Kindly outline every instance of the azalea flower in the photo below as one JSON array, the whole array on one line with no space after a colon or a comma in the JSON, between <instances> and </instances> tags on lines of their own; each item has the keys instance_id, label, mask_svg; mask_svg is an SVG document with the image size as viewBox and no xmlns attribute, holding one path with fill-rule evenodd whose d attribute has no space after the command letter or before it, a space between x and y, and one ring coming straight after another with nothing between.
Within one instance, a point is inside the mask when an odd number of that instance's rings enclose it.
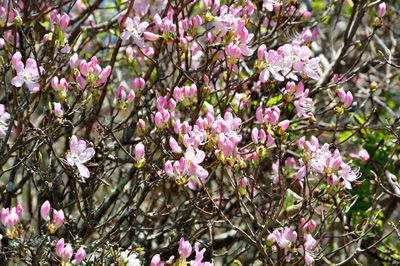
<instances>
[{"instance_id":1,"label":"azalea flower","mask_svg":"<svg viewBox=\"0 0 400 266\"><path fill-rule=\"evenodd\" d=\"M120 261L121 265L132 266L140 266L141 264L140 260L137 258L137 254L135 253L133 253L129 255L129 251L122 251L120 255Z\"/></svg>"},{"instance_id":2,"label":"azalea flower","mask_svg":"<svg viewBox=\"0 0 400 266\"><path fill-rule=\"evenodd\" d=\"M144 40L142 36L146 28L148 27L149 23L147 22L140 22L140 18L138 17L134 17L133 19L129 17L128 17L125 22L125 31L121 33L120 37L121 37L122 40L127 40L132 36L134 41L138 47L143 48L145 47Z\"/></svg>"},{"instance_id":3,"label":"azalea flower","mask_svg":"<svg viewBox=\"0 0 400 266\"><path fill-rule=\"evenodd\" d=\"M22 87L25 82L29 90L33 93L38 92L40 88L40 84L36 82L40 79L39 70L40 70L42 74L45 70L41 67L38 68L35 60L30 58L26 60L26 66L21 62L22 56L20 52L18 52L13 55L12 59L13 67L17 71L17 76L11 80L11 84L17 87Z\"/></svg>"},{"instance_id":4,"label":"azalea flower","mask_svg":"<svg viewBox=\"0 0 400 266\"><path fill-rule=\"evenodd\" d=\"M87 148L86 142L83 140L79 140L79 142L77 138L74 134L70 139L71 140L70 149L71 150L67 155L67 160L69 165L72 166L76 165L79 171L80 175L87 178L90 177L90 173L88 169L84 164L85 163L92 159L95 154L95 150L92 148Z\"/></svg>"}]
</instances>

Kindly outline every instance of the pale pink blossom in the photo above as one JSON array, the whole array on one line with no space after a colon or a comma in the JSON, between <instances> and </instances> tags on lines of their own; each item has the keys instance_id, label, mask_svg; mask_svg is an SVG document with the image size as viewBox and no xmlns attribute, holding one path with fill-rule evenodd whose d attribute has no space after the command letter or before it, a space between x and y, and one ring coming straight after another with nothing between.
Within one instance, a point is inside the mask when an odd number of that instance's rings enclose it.
<instances>
[{"instance_id":1,"label":"pale pink blossom","mask_svg":"<svg viewBox=\"0 0 400 266\"><path fill-rule=\"evenodd\" d=\"M72 166L76 165L79 171L80 175L87 178L90 177L90 173L88 169L84 164L85 163L92 159L95 154L95 150L92 148L87 148L87 143L83 140L79 140L79 142L77 138L74 134L70 139L71 142L70 147L70 151L67 155L67 160L69 165Z\"/></svg>"},{"instance_id":2,"label":"pale pink blossom","mask_svg":"<svg viewBox=\"0 0 400 266\"><path fill-rule=\"evenodd\" d=\"M17 74L11 81L11 84L17 87L22 87L25 82L29 90L33 93L38 92L40 88L40 84L37 82L40 78L39 70L42 74L45 70L41 67L38 68L35 60L30 58L26 60L26 67L21 61L22 55L18 52L13 55L12 59L13 67L16 70Z\"/></svg>"}]
</instances>

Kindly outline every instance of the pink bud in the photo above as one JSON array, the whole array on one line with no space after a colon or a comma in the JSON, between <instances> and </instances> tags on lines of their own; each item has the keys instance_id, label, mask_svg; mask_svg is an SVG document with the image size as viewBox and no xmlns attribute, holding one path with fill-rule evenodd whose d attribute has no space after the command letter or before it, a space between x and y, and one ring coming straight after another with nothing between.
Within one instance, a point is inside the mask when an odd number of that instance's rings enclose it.
<instances>
[{"instance_id":1,"label":"pink bud","mask_svg":"<svg viewBox=\"0 0 400 266\"><path fill-rule=\"evenodd\" d=\"M266 60L266 56L267 48L265 44L262 44L258 49L258 59L262 60Z\"/></svg>"},{"instance_id":2,"label":"pink bud","mask_svg":"<svg viewBox=\"0 0 400 266\"><path fill-rule=\"evenodd\" d=\"M71 245L69 244L67 244L63 249L61 253L61 256L60 256L63 261L69 261L73 254L73 250Z\"/></svg>"},{"instance_id":3,"label":"pink bud","mask_svg":"<svg viewBox=\"0 0 400 266\"><path fill-rule=\"evenodd\" d=\"M54 210L53 211L53 218L55 222L54 221L54 225L56 229L61 227L64 221L64 214L63 210L58 210L60 211Z\"/></svg>"},{"instance_id":4,"label":"pink bud","mask_svg":"<svg viewBox=\"0 0 400 266\"><path fill-rule=\"evenodd\" d=\"M126 98L126 94L125 89L123 86L120 86L116 93L116 97L117 99L121 99L123 102Z\"/></svg>"},{"instance_id":5,"label":"pink bud","mask_svg":"<svg viewBox=\"0 0 400 266\"><path fill-rule=\"evenodd\" d=\"M43 43L46 44L49 38L49 35L47 34L46 33L43 37Z\"/></svg>"},{"instance_id":6,"label":"pink bud","mask_svg":"<svg viewBox=\"0 0 400 266\"><path fill-rule=\"evenodd\" d=\"M211 4L212 4L211 0L204 0L204 5L206 9L211 8Z\"/></svg>"},{"instance_id":7,"label":"pink bud","mask_svg":"<svg viewBox=\"0 0 400 266\"><path fill-rule=\"evenodd\" d=\"M155 24L159 27L162 27L163 25L163 23L161 17L156 13L154 16L153 20Z\"/></svg>"},{"instance_id":8,"label":"pink bud","mask_svg":"<svg viewBox=\"0 0 400 266\"><path fill-rule=\"evenodd\" d=\"M220 0L214 0L213 10L212 10L214 14L218 13L218 12L220 8Z\"/></svg>"},{"instance_id":9,"label":"pink bud","mask_svg":"<svg viewBox=\"0 0 400 266\"><path fill-rule=\"evenodd\" d=\"M70 20L69 16L65 13L63 13L63 16L62 14L59 24L60 22L60 29L63 31L67 28Z\"/></svg>"},{"instance_id":10,"label":"pink bud","mask_svg":"<svg viewBox=\"0 0 400 266\"><path fill-rule=\"evenodd\" d=\"M182 151L182 150L179 146L176 140L172 137L170 137L169 142L169 144L171 148L173 151L173 152L177 153L181 153Z\"/></svg>"},{"instance_id":11,"label":"pink bud","mask_svg":"<svg viewBox=\"0 0 400 266\"><path fill-rule=\"evenodd\" d=\"M255 8L251 0L248 0L247 11L247 13L249 16L253 14L255 9Z\"/></svg>"},{"instance_id":12,"label":"pink bud","mask_svg":"<svg viewBox=\"0 0 400 266\"><path fill-rule=\"evenodd\" d=\"M12 62L14 69L16 69L18 64L21 62L22 56L20 52L18 52L14 54L12 58Z\"/></svg>"},{"instance_id":13,"label":"pink bud","mask_svg":"<svg viewBox=\"0 0 400 266\"><path fill-rule=\"evenodd\" d=\"M290 123L290 121L288 120L284 120L280 122L279 125L285 130L289 127Z\"/></svg>"},{"instance_id":14,"label":"pink bud","mask_svg":"<svg viewBox=\"0 0 400 266\"><path fill-rule=\"evenodd\" d=\"M386 12L386 5L383 1L380 5L379 3L378 10L378 17L380 17L380 18L384 16Z\"/></svg>"},{"instance_id":15,"label":"pink bud","mask_svg":"<svg viewBox=\"0 0 400 266\"><path fill-rule=\"evenodd\" d=\"M183 90L177 87L176 86L173 92L173 95L175 99L179 102L182 101L183 95Z\"/></svg>"},{"instance_id":16,"label":"pink bud","mask_svg":"<svg viewBox=\"0 0 400 266\"><path fill-rule=\"evenodd\" d=\"M165 164L165 171L167 175L172 177L173 175L174 177L174 174L171 162L168 160Z\"/></svg>"},{"instance_id":17,"label":"pink bud","mask_svg":"<svg viewBox=\"0 0 400 266\"><path fill-rule=\"evenodd\" d=\"M50 22L52 28L53 26L53 24L58 22L57 15L57 10L53 10L50 14Z\"/></svg>"},{"instance_id":18,"label":"pink bud","mask_svg":"<svg viewBox=\"0 0 400 266\"><path fill-rule=\"evenodd\" d=\"M145 121L141 119L139 119L137 123L137 127L140 129L145 129Z\"/></svg>"},{"instance_id":19,"label":"pink bud","mask_svg":"<svg viewBox=\"0 0 400 266\"><path fill-rule=\"evenodd\" d=\"M262 107L258 107L256 111L256 118L258 122L263 123L263 111Z\"/></svg>"},{"instance_id":20,"label":"pink bud","mask_svg":"<svg viewBox=\"0 0 400 266\"><path fill-rule=\"evenodd\" d=\"M77 252L75 256L75 259L71 262L76 265L77 264L81 263L83 260L86 254L85 249L82 247L80 247Z\"/></svg>"},{"instance_id":21,"label":"pink bud","mask_svg":"<svg viewBox=\"0 0 400 266\"><path fill-rule=\"evenodd\" d=\"M274 234L270 234L269 236L268 234L267 241L267 245L270 246L271 246L275 243L276 239L275 235Z\"/></svg>"},{"instance_id":22,"label":"pink bud","mask_svg":"<svg viewBox=\"0 0 400 266\"><path fill-rule=\"evenodd\" d=\"M51 206L49 201L45 201L42 205L41 208L40 213L41 211L41 217L46 221L50 220L50 219L49 215Z\"/></svg>"},{"instance_id":23,"label":"pink bud","mask_svg":"<svg viewBox=\"0 0 400 266\"><path fill-rule=\"evenodd\" d=\"M54 111L56 116L61 118L62 116L63 118L63 113L62 108L60 103L54 103ZM44 219L46 220L45 217ZM47 200L46 202L48 202Z\"/></svg>"},{"instance_id":24,"label":"pink bud","mask_svg":"<svg viewBox=\"0 0 400 266\"><path fill-rule=\"evenodd\" d=\"M340 100L344 102L346 93L341 89L338 89L337 92L340 99Z\"/></svg>"},{"instance_id":25,"label":"pink bud","mask_svg":"<svg viewBox=\"0 0 400 266\"><path fill-rule=\"evenodd\" d=\"M157 40L160 36L156 34L149 32L144 32L143 34L145 38L149 40L149 41L153 41Z\"/></svg>"},{"instance_id":26,"label":"pink bud","mask_svg":"<svg viewBox=\"0 0 400 266\"><path fill-rule=\"evenodd\" d=\"M209 82L209 77L205 74L203 74L203 79L206 84L210 83Z\"/></svg>"},{"instance_id":27,"label":"pink bud","mask_svg":"<svg viewBox=\"0 0 400 266\"><path fill-rule=\"evenodd\" d=\"M182 237L180 240L179 245L179 252L182 260L186 259L187 258L191 255L192 251L192 247L188 241L184 241L186 240Z\"/></svg>"},{"instance_id":28,"label":"pink bud","mask_svg":"<svg viewBox=\"0 0 400 266\"><path fill-rule=\"evenodd\" d=\"M265 131L262 129L261 128L259 135L259 139L260 137L261 142L265 142L267 138L266 135Z\"/></svg>"},{"instance_id":29,"label":"pink bud","mask_svg":"<svg viewBox=\"0 0 400 266\"><path fill-rule=\"evenodd\" d=\"M71 68L72 69L76 68L77 62L79 58L78 59L78 54L74 54L73 57L72 55L69 61L69 64Z\"/></svg>"},{"instance_id":30,"label":"pink bud","mask_svg":"<svg viewBox=\"0 0 400 266\"><path fill-rule=\"evenodd\" d=\"M145 83L144 79L140 77L136 77L131 83L131 85L134 91L136 92L140 90L144 89L145 85Z\"/></svg>"},{"instance_id":31,"label":"pink bud","mask_svg":"<svg viewBox=\"0 0 400 266\"><path fill-rule=\"evenodd\" d=\"M54 90L58 90L59 84L59 80L57 76L54 76L51 81L51 85Z\"/></svg>"},{"instance_id":32,"label":"pink bud","mask_svg":"<svg viewBox=\"0 0 400 266\"><path fill-rule=\"evenodd\" d=\"M151 261L151 265L149 266L159 266L161 262L161 258L159 254L157 254L154 256L153 257Z\"/></svg>"},{"instance_id":33,"label":"pink bud","mask_svg":"<svg viewBox=\"0 0 400 266\"><path fill-rule=\"evenodd\" d=\"M145 148L143 144L141 143L140 143L135 146L135 157L137 161L140 161L145 155Z\"/></svg>"},{"instance_id":34,"label":"pink bud","mask_svg":"<svg viewBox=\"0 0 400 266\"><path fill-rule=\"evenodd\" d=\"M100 79L105 79L109 77L111 73L112 68L110 67L112 66L108 66L100 73L99 78Z\"/></svg>"},{"instance_id":35,"label":"pink bud","mask_svg":"<svg viewBox=\"0 0 400 266\"><path fill-rule=\"evenodd\" d=\"M125 51L126 55L129 56L136 56L136 54L133 48L131 47L127 47Z\"/></svg>"},{"instance_id":36,"label":"pink bud","mask_svg":"<svg viewBox=\"0 0 400 266\"><path fill-rule=\"evenodd\" d=\"M5 225L8 229L12 230L13 229L15 224L18 222L19 218L16 212L15 211L11 211L7 217L5 219Z\"/></svg>"},{"instance_id":37,"label":"pink bud","mask_svg":"<svg viewBox=\"0 0 400 266\"><path fill-rule=\"evenodd\" d=\"M189 93L189 97L194 98L197 92L197 86L194 84L193 83L190 87Z\"/></svg>"},{"instance_id":38,"label":"pink bud","mask_svg":"<svg viewBox=\"0 0 400 266\"><path fill-rule=\"evenodd\" d=\"M21 222L22 220L22 214L23 210L22 206L18 204L16 207L15 211L18 217L17 222Z\"/></svg>"},{"instance_id":39,"label":"pink bud","mask_svg":"<svg viewBox=\"0 0 400 266\"><path fill-rule=\"evenodd\" d=\"M268 138L267 143L266 143L268 147L272 146L275 142L275 139L270 135L272 134L268 134Z\"/></svg>"},{"instance_id":40,"label":"pink bud","mask_svg":"<svg viewBox=\"0 0 400 266\"><path fill-rule=\"evenodd\" d=\"M248 181L246 177L244 175L239 181L239 186L242 187L246 187L248 183Z\"/></svg>"},{"instance_id":41,"label":"pink bud","mask_svg":"<svg viewBox=\"0 0 400 266\"><path fill-rule=\"evenodd\" d=\"M299 147L302 149L304 148L305 140L305 136L304 136L300 138L298 142Z\"/></svg>"},{"instance_id":42,"label":"pink bud","mask_svg":"<svg viewBox=\"0 0 400 266\"><path fill-rule=\"evenodd\" d=\"M253 128L252 132L251 133L251 137L254 143L257 144L258 144L258 135L259 133L258 128Z\"/></svg>"},{"instance_id":43,"label":"pink bud","mask_svg":"<svg viewBox=\"0 0 400 266\"><path fill-rule=\"evenodd\" d=\"M155 116L155 123L157 127L157 128L161 129L163 126L163 115L159 112L157 112Z\"/></svg>"},{"instance_id":44,"label":"pink bud","mask_svg":"<svg viewBox=\"0 0 400 266\"><path fill-rule=\"evenodd\" d=\"M80 74L77 78L80 89L82 89L86 87L86 81Z\"/></svg>"},{"instance_id":45,"label":"pink bud","mask_svg":"<svg viewBox=\"0 0 400 266\"><path fill-rule=\"evenodd\" d=\"M166 105L167 109L171 111L172 112L176 109L176 105L177 105L175 101L176 100L170 99L169 99Z\"/></svg>"},{"instance_id":46,"label":"pink bud","mask_svg":"<svg viewBox=\"0 0 400 266\"><path fill-rule=\"evenodd\" d=\"M225 157L227 157L231 156L233 151L233 145L231 141L227 139L226 139L223 145L223 155L224 153Z\"/></svg>"},{"instance_id":47,"label":"pink bud","mask_svg":"<svg viewBox=\"0 0 400 266\"><path fill-rule=\"evenodd\" d=\"M62 238L57 242L56 247L56 254L61 257L61 253L62 253L64 246L64 238Z\"/></svg>"},{"instance_id":48,"label":"pink bud","mask_svg":"<svg viewBox=\"0 0 400 266\"><path fill-rule=\"evenodd\" d=\"M202 20L200 16L198 15L196 15L193 19L193 26L196 27L196 28L201 26L202 24Z\"/></svg>"},{"instance_id":49,"label":"pink bud","mask_svg":"<svg viewBox=\"0 0 400 266\"><path fill-rule=\"evenodd\" d=\"M6 225L6 218L8 217L9 213L10 213L9 208L2 208L1 213L1 221L3 225Z\"/></svg>"},{"instance_id":50,"label":"pink bud","mask_svg":"<svg viewBox=\"0 0 400 266\"><path fill-rule=\"evenodd\" d=\"M130 103L134 101L135 97L135 92L132 90L130 90L128 96L128 103Z\"/></svg>"},{"instance_id":51,"label":"pink bud","mask_svg":"<svg viewBox=\"0 0 400 266\"><path fill-rule=\"evenodd\" d=\"M83 60L80 64L80 71L83 76L87 76L88 74L89 66L87 62L85 61L87 60Z\"/></svg>"},{"instance_id":52,"label":"pink bud","mask_svg":"<svg viewBox=\"0 0 400 266\"><path fill-rule=\"evenodd\" d=\"M353 97L351 92L349 91L348 91L345 97L343 107L346 108L350 107L353 101Z\"/></svg>"}]
</instances>

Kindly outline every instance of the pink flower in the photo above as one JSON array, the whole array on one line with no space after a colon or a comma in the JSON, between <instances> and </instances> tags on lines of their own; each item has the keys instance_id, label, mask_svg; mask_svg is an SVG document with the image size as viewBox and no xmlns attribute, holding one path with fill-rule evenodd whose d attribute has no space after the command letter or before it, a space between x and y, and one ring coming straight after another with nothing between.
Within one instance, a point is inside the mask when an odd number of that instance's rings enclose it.
<instances>
[{"instance_id":1,"label":"pink flower","mask_svg":"<svg viewBox=\"0 0 400 266\"><path fill-rule=\"evenodd\" d=\"M54 209L53 212L54 225L55 229L54 231L61 227L64 221L64 214L63 210L60 210L58 211Z\"/></svg>"},{"instance_id":2,"label":"pink flower","mask_svg":"<svg viewBox=\"0 0 400 266\"><path fill-rule=\"evenodd\" d=\"M161 36L150 32L144 32L143 34L145 38L149 40L150 41L154 41L158 39Z\"/></svg>"},{"instance_id":3,"label":"pink flower","mask_svg":"<svg viewBox=\"0 0 400 266\"><path fill-rule=\"evenodd\" d=\"M282 56L279 55L276 51L272 50L265 52L265 53L262 57L265 61L262 63L263 69L260 74L260 80L263 84L269 80L271 74L276 80L280 81L284 81L284 77L278 72L281 70Z\"/></svg>"},{"instance_id":4,"label":"pink flower","mask_svg":"<svg viewBox=\"0 0 400 266\"><path fill-rule=\"evenodd\" d=\"M89 63L84 60L80 63L80 71L83 76L87 77L87 81L91 83L95 83L100 81L97 80L104 80L108 78L108 77L111 73L111 66L107 66L103 71L101 67L98 63L97 59L94 55Z\"/></svg>"},{"instance_id":5,"label":"pink flower","mask_svg":"<svg viewBox=\"0 0 400 266\"><path fill-rule=\"evenodd\" d=\"M84 247L80 247L76 253L74 260L71 262L76 265L77 264L81 263L86 255L86 253Z\"/></svg>"},{"instance_id":6,"label":"pink flower","mask_svg":"<svg viewBox=\"0 0 400 266\"><path fill-rule=\"evenodd\" d=\"M69 61L69 64L71 68L72 69L76 68L77 63L78 59L79 59L77 54L75 54L72 56L71 57Z\"/></svg>"},{"instance_id":7,"label":"pink flower","mask_svg":"<svg viewBox=\"0 0 400 266\"><path fill-rule=\"evenodd\" d=\"M8 124L7 121L10 117L10 115L9 113L5 111L5 106L2 104L0 104L0 136L6 136L8 128Z\"/></svg>"},{"instance_id":8,"label":"pink flower","mask_svg":"<svg viewBox=\"0 0 400 266\"><path fill-rule=\"evenodd\" d=\"M137 161L140 161L145 155L145 148L143 144L141 143L140 143L135 146L135 157Z\"/></svg>"},{"instance_id":9,"label":"pink flower","mask_svg":"<svg viewBox=\"0 0 400 266\"><path fill-rule=\"evenodd\" d=\"M284 251L284 255L286 256L286 261L289 262L291 257L290 251L291 253L292 244L295 244L297 240L297 232L293 231L289 228L285 228L285 229L281 228L280 230L278 229L274 230L270 239L271 242L272 240L276 241L280 248L285 250ZM273 252L275 252L277 247L273 247Z\"/></svg>"},{"instance_id":10,"label":"pink flower","mask_svg":"<svg viewBox=\"0 0 400 266\"><path fill-rule=\"evenodd\" d=\"M146 129L145 128L146 124L144 120L140 119L139 119L136 126L137 126L137 127L139 131L139 133L144 134Z\"/></svg>"},{"instance_id":11,"label":"pink flower","mask_svg":"<svg viewBox=\"0 0 400 266\"><path fill-rule=\"evenodd\" d=\"M316 226L316 224L314 220L312 219L308 222L306 224L306 220L303 218L302 217L299 228L303 231L306 232L313 232L315 230Z\"/></svg>"},{"instance_id":12,"label":"pink flower","mask_svg":"<svg viewBox=\"0 0 400 266\"><path fill-rule=\"evenodd\" d=\"M346 94L342 89L338 89L337 92L340 99L343 103L343 108L347 108L350 107L353 101L353 97L351 92L349 90Z\"/></svg>"},{"instance_id":13,"label":"pink flower","mask_svg":"<svg viewBox=\"0 0 400 266\"><path fill-rule=\"evenodd\" d=\"M69 14L64 13L63 14L59 20L60 27L61 31L64 31L68 26L70 19L68 15Z\"/></svg>"},{"instance_id":14,"label":"pink flower","mask_svg":"<svg viewBox=\"0 0 400 266\"><path fill-rule=\"evenodd\" d=\"M16 224L21 222L22 218L22 212L23 210L21 205L17 205L17 206L11 209L7 208L3 208L1 211L1 222L5 227L6 225L6 235L10 238L14 238L18 237L20 233L19 232L17 228L15 226Z\"/></svg>"},{"instance_id":15,"label":"pink flower","mask_svg":"<svg viewBox=\"0 0 400 266\"><path fill-rule=\"evenodd\" d=\"M45 221L49 221L50 219L49 215L51 206L49 201L47 201L42 204L40 212L41 212L41 216Z\"/></svg>"},{"instance_id":16,"label":"pink flower","mask_svg":"<svg viewBox=\"0 0 400 266\"><path fill-rule=\"evenodd\" d=\"M378 17L382 18L385 14L386 12L386 4L383 2L379 4L378 9Z\"/></svg>"},{"instance_id":17,"label":"pink flower","mask_svg":"<svg viewBox=\"0 0 400 266\"><path fill-rule=\"evenodd\" d=\"M161 258L159 254L155 254L157 255L154 255L151 261L151 266L159 266L161 262Z\"/></svg>"},{"instance_id":18,"label":"pink flower","mask_svg":"<svg viewBox=\"0 0 400 266\"><path fill-rule=\"evenodd\" d=\"M120 37L121 37L122 40L127 40L132 36L134 40L134 41L139 48L144 48L145 46L142 36L143 33L150 23L146 22L142 22L141 24L139 17L134 17L133 19L129 17L125 20L125 31L121 33Z\"/></svg>"},{"instance_id":19,"label":"pink flower","mask_svg":"<svg viewBox=\"0 0 400 266\"><path fill-rule=\"evenodd\" d=\"M154 119L155 121L155 123L158 129L162 129L164 124L163 120L164 122L163 115L159 112L157 112Z\"/></svg>"},{"instance_id":20,"label":"pink flower","mask_svg":"<svg viewBox=\"0 0 400 266\"><path fill-rule=\"evenodd\" d=\"M69 262L73 254L73 250L71 245L70 244L64 245L64 238L62 238L57 242L56 249L56 253L61 259L61 260L65 262Z\"/></svg>"},{"instance_id":21,"label":"pink flower","mask_svg":"<svg viewBox=\"0 0 400 266\"><path fill-rule=\"evenodd\" d=\"M86 142L83 140L79 140L79 142L77 138L74 134L70 139L71 140L70 151L67 156L67 160L69 165L72 166L76 165L79 171L80 175L87 178L90 177L90 173L88 169L84 164L85 163L92 159L95 154L95 150L92 148L87 148Z\"/></svg>"},{"instance_id":22,"label":"pink flower","mask_svg":"<svg viewBox=\"0 0 400 266\"><path fill-rule=\"evenodd\" d=\"M62 116L63 118L63 113L62 108L60 103L54 103L54 111L56 116L61 118Z\"/></svg>"},{"instance_id":23,"label":"pink flower","mask_svg":"<svg viewBox=\"0 0 400 266\"><path fill-rule=\"evenodd\" d=\"M179 245L179 252L182 260L186 259L187 258L191 255L192 251L192 247L191 244L182 237L180 240Z\"/></svg>"},{"instance_id":24,"label":"pink flower","mask_svg":"<svg viewBox=\"0 0 400 266\"><path fill-rule=\"evenodd\" d=\"M37 82L40 78L39 71L43 73L44 71L43 67L38 68L35 60L30 58L26 60L26 67L23 66L25 65L21 62L22 56L18 51L12 58L13 66L18 75L11 80L11 84L17 87L22 87L25 82L29 90L33 93L39 92L40 86Z\"/></svg>"}]
</instances>

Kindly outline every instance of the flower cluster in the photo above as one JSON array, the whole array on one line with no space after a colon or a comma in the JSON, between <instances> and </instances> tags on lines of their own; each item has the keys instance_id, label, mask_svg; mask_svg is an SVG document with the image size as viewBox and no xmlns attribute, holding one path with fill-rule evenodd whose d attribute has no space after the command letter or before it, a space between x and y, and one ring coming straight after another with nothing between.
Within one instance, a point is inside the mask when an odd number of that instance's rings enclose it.
<instances>
[{"instance_id":1,"label":"flower cluster","mask_svg":"<svg viewBox=\"0 0 400 266\"><path fill-rule=\"evenodd\" d=\"M337 148L332 153L328 144L326 143L319 149L319 142L316 137L312 136L311 141L305 140L305 136L301 138L298 143L301 154L301 160L299 158L300 168L297 174L297 179L302 180L311 173L318 174L322 174L327 177L327 182L333 186L345 187L348 189L352 189L351 183L357 179L357 172L353 171L348 163L345 163Z\"/></svg>"},{"instance_id":2,"label":"flower cluster","mask_svg":"<svg viewBox=\"0 0 400 266\"><path fill-rule=\"evenodd\" d=\"M50 218L49 213L50 215L50 210L51 206L49 201L45 201L42 205L40 210L41 216L44 220L49 222L47 229L50 233L50 234L54 234L57 229L61 227L64 221L64 213L62 209L58 211L54 209L53 212L53 218L54 222L52 223L50 223Z\"/></svg>"},{"instance_id":3,"label":"flower cluster","mask_svg":"<svg viewBox=\"0 0 400 266\"><path fill-rule=\"evenodd\" d=\"M22 232L18 225L22 220L22 215L23 209L21 205L17 205L17 206L10 209L8 208L2 208L1 213L1 222L6 228L6 236L10 238L17 238L20 234Z\"/></svg>"}]
</instances>

